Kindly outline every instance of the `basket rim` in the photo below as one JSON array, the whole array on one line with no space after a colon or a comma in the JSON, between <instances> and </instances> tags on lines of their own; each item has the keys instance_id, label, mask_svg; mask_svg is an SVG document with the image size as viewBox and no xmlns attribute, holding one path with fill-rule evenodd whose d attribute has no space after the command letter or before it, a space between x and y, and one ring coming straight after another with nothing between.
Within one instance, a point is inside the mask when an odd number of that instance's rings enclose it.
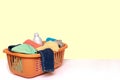
<instances>
[{"instance_id":1,"label":"basket rim","mask_svg":"<svg viewBox=\"0 0 120 80\"><path fill-rule=\"evenodd\" d=\"M17 52L12 52L7 49L4 49L3 52L9 55L14 56L27 58L38 58L42 56L38 54L25 54ZM64 45L64 46L59 49L58 52L60 52L66 49L68 46L65 42ZM54 53L57 53L55 50Z\"/></svg>"}]
</instances>

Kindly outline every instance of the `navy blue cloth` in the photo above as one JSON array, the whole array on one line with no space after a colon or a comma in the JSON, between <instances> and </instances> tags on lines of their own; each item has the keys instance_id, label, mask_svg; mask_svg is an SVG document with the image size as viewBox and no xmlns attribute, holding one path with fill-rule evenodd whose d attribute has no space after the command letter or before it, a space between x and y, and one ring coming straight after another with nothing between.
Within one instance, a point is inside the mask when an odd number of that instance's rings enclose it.
<instances>
[{"instance_id":1,"label":"navy blue cloth","mask_svg":"<svg viewBox=\"0 0 120 80\"><path fill-rule=\"evenodd\" d=\"M10 45L8 46L8 50L11 51L13 47L15 47L19 45L20 45L22 44L19 44L15 45Z\"/></svg>"},{"instance_id":2,"label":"navy blue cloth","mask_svg":"<svg viewBox=\"0 0 120 80\"><path fill-rule=\"evenodd\" d=\"M41 64L42 62L42 68L43 72L53 72L54 70L54 53L50 48L46 48L46 49L38 51L38 52L41 56L41 62L42 60Z\"/></svg>"}]
</instances>

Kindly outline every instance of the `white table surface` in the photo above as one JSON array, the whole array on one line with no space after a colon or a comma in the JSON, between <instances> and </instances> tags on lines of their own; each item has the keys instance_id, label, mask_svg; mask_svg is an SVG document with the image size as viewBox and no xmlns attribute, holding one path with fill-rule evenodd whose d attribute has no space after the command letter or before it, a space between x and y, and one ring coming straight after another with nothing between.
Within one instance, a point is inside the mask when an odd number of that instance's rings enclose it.
<instances>
[{"instance_id":1,"label":"white table surface","mask_svg":"<svg viewBox=\"0 0 120 80\"><path fill-rule=\"evenodd\" d=\"M120 60L89 60L85 59L73 60L64 60L64 62L62 66L55 70L56 71L52 74L49 73L42 75L32 78L29 78L29 79L18 76L15 75L10 72L8 66L6 59L0 59L0 80L120 80Z\"/></svg>"}]
</instances>

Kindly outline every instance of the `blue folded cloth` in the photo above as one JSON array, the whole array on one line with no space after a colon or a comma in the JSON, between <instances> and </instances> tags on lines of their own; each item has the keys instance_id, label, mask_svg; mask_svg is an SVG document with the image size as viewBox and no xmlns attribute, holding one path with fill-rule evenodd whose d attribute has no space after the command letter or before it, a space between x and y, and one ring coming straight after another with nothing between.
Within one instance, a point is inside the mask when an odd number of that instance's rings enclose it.
<instances>
[{"instance_id":1,"label":"blue folded cloth","mask_svg":"<svg viewBox=\"0 0 120 80\"><path fill-rule=\"evenodd\" d=\"M50 48L46 48L46 49L38 51L39 54L41 55L42 67L43 72L53 72L54 70L54 53Z\"/></svg>"},{"instance_id":2,"label":"blue folded cloth","mask_svg":"<svg viewBox=\"0 0 120 80\"><path fill-rule=\"evenodd\" d=\"M46 40L46 42L51 41L56 41L56 39L55 38L47 37Z\"/></svg>"}]
</instances>

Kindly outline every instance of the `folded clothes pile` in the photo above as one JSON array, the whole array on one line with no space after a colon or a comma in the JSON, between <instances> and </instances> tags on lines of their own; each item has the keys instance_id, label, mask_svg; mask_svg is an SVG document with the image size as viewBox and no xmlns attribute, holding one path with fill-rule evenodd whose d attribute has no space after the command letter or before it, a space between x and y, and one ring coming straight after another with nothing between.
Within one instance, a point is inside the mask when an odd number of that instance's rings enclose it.
<instances>
[{"instance_id":1,"label":"folded clothes pile","mask_svg":"<svg viewBox=\"0 0 120 80\"><path fill-rule=\"evenodd\" d=\"M41 38L40 38L38 33L35 33L34 36L33 40L28 39L23 42L22 44L12 45L8 46L8 50L13 52L17 52L23 54L39 54L41 55L42 63L42 70L45 72L50 72L54 71L54 51L57 51L63 46L65 45L63 44L62 40L58 40L54 38L49 37L43 42Z\"/></svg>"}]
</instances>

